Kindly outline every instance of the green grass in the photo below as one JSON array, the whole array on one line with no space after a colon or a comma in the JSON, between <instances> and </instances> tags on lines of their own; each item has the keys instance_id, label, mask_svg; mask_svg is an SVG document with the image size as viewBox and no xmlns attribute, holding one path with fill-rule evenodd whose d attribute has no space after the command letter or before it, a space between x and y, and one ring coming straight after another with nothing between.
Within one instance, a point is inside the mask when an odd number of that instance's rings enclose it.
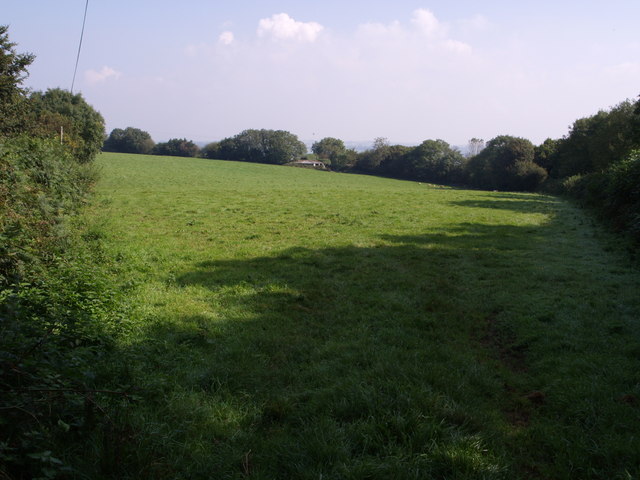
<instances>
[{"instance_id":1,"label":"green grass","mask_svg":"<svg viewBox=\"0 0 640 480\"><path fill-rule=\"evenodd\" d=\"M117 343L122 376L141 389L143 400L122 412L112 433L94 443L104 477L305 479L428 478L468 479L519 478L637 478L640 473L640 271L630 263L630 254L576 208L552 196L449 189L417 183L283 167L204 160L104 154L99 159L103 174L90 215L97 231L104 232L107 252L120 263L139 308Z\"/></svg>"}]
</instances>

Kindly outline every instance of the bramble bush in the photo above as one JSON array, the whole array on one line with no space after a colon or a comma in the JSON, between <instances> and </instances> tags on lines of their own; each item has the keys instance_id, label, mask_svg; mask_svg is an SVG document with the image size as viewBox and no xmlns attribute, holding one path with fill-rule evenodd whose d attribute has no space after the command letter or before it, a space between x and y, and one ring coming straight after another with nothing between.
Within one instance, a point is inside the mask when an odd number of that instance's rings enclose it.
<instances>
[{"instance_id":1,"label":"bramble bush","mask_svg":"<svg viewBox=\"0 0 640 480\"><path fill-rule=\"evenodd\" d=\"M113 400L96 391L108 389L122 391L122 385L112 385L114 377L105 378L106 364L112 360L113 339L124 318L122 294L109 272L108 262L98 262L96 241L83 240L71 218L84 203L96 174L93 165L79 163L64 146L53 140L23 136L0 140L0 478L54 478L74 473L72 467L66 463L67 450L82 444L79 439L104 426L108 416L95 415L95 411L104 411Z\"/></svg>"},{"instance_id":2,"label":"bramble bush","mask_svg":"<svg viewBox=\"0 0 640 480\"><path fill-rule=\"evenodd\" d=\"M69 215L77 211L95 177L95 171L92 166L79 164L71 156L65 147L53 140L23 136L0 141L0 240L0 287L22 281L25 277L31 276L63 249L66 236L66 222ZM26 271L31 269L31 275Z\"/></svg>"}]
</instances>

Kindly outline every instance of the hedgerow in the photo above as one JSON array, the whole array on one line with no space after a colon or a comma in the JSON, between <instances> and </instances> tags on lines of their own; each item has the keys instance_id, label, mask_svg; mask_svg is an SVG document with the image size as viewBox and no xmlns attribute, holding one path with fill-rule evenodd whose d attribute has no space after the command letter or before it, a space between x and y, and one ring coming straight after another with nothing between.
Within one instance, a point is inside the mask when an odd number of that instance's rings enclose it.
<instances>
[{"instance_id":1,"label":"hedgerow","mask_svg":"<svg viewBox=\"0 0 640 480\"><path fill-rule=\"evenodd\" d=\"M23 136L1 140L0 150L0 478L57 478L74 472L64 459L73 453L65 451L108 423L106 411L113 402L127 401L121 385L116 385L103 374L113 346L113 339L124 318L120 292L110 274L108 263L98 261L96 241L83 240L73 223L74 216L85 202L95 176L95 168L90 164L81 164L57 141Z\"/></svg>"},{"instance_id":2,"label":"hedgerow","mask_svg":"<svg viewBox=\"0 0 640 480\"><path fill-rule=\"evenodd\" d=\"M604 171L570 177L564 183L567 193L578 200L582 205L593 210L616 230L629 233L638 241L640 241L640 150L634 150L623 160L612 165Z\"/></svg>"}]
</instances>

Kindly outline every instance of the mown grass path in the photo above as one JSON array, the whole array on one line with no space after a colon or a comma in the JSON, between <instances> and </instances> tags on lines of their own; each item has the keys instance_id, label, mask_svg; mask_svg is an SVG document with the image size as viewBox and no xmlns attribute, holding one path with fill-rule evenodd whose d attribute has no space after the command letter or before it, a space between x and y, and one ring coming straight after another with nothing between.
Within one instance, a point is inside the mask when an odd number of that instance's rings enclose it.
<instances>
[{"instance_id":1,"label":"mown grass path","mask_svg":"<svg viewBox=\"0 0 640 480\"><path fill-rule=\"evenodd\" d=\"M130 272L124 280L138 298L139 312L118 343L130 381L143 389L145 401L132 408L123 421L136 433L119 437L118 466L109 466L122 478L145 475L157 478L555 478L637 478L640 471L640 273L622 250L583 213L557 198L539 195L457 190L416 183L273 166L203 160L103 154L99 160L103 173L93 211L96 227L106 232L108 252Z\"/></svg>"}]
</instances>

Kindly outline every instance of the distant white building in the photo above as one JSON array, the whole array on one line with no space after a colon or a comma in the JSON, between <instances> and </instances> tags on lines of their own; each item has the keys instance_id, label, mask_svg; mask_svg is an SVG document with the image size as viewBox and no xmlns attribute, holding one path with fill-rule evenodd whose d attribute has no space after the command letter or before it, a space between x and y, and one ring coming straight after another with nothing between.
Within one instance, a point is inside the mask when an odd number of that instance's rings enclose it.
<instances>
[{"instance_id":1,"label":"distant white building","mask_svg":"<svg viewBox=\"0 0 640 480\"><path fill-rule=\"evenodd\" d=\"M325 167L324 163L320 161L308 160L301 160L293 162L292 161L292 165L299 166L318 168L325 168Z\"/></svg>"}]
</instances>

